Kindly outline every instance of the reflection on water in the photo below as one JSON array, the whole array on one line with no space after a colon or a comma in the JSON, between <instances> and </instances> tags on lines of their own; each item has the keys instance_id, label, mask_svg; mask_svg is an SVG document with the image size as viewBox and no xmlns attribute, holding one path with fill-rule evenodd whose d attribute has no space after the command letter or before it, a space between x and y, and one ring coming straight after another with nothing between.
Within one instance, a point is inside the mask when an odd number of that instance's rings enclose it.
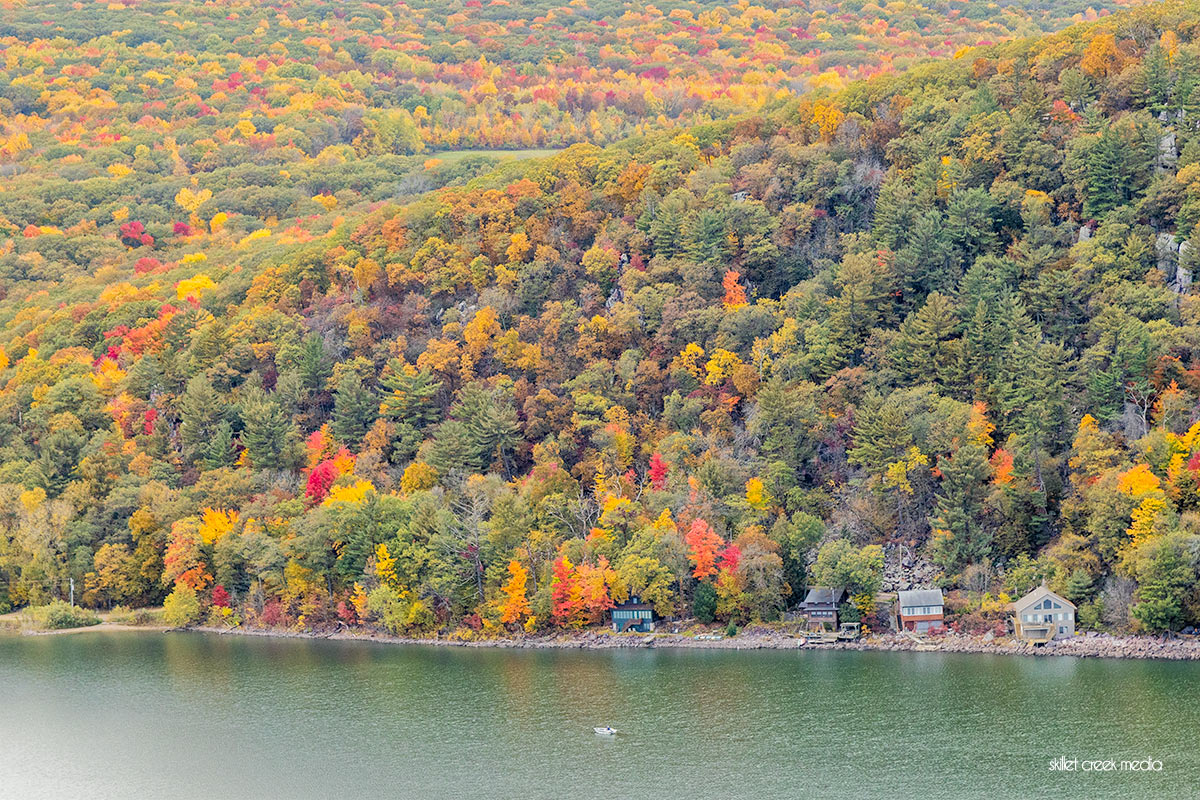
<instances>
[{"instance_id":1,"label":"reflection on water","mask_svg":"<svg viewBox=\"0 0 1200 800\"><path fill-rule=\"evenodd\" d=\"M1187 797L1199 764L1200 707L1186 701L1200 686L1200 664L913 654L744 651L537 651L404 647L359 643L180 634L91 632L67 636L0 639L0 796L181 797L641 798L820 797ZM1156 758L1164 764L1162 773L1114 774L1053 773L1047 765L1056 758ZM622 732L615 738L595 736L596 725L612 725Z\"/></svg>"}]
</instances>

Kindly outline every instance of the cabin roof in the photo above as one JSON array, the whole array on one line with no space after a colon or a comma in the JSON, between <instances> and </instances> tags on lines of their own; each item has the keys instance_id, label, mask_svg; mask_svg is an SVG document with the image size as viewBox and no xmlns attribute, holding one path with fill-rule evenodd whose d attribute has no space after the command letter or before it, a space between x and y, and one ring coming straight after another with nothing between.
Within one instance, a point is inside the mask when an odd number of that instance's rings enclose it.
<instances>
[{"instance_id":1,"label":"cabin roof","mask_svg":"<svg viewBox=\"0 0 1200 800\"><path fill-rule=\"evenodd\" d=\"M807 593L804 602L805 606L820 605L836 605L845 592L843 588L832 589L828 587L811 587Z\"/></svg>"},{"instance_id":2,"label":"cabin roof","mask_svg":"<svg viewBox=\"0 0 1200 800\"><path fill-rule=\"evenodd\" d=\"M612 610L617 611L653 610L653 606L646 603L638 603L626 602L614 606Z\"/></svg>"},{"instance_id":3,"label":"cabin roof","mask_svg":"<svg viewBox=\"0 0 1200 800\"><path fill-rule=\"evenodd\" d=\"M1030 592L1021 598L1012 603L1011 608L1016 611L1026 608L1036 602L1039 602L1048 597L1060 602L1063 606L1074 610L1078 608L1066 598L1050 590L1043 584Z\"/></svg>"},{"instance_id":4,"label":"cabin roof","mask_svg":"<svg viewBox=\"0 0 1200 800\"><path fill-rule=\"evenodd\" d=\"M918 589L916 590L906 590L898 592L898 601L902 609L906 607L919 606L944 606L943 592L939 589Z\"/></svg>"}]
</instances>

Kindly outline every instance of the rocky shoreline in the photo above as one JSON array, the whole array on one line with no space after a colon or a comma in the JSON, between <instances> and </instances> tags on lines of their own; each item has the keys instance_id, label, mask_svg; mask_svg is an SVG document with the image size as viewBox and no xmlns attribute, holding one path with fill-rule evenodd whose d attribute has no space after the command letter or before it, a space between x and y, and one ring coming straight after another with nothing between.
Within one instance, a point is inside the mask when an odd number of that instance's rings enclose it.
<instances>
[{"instance_id":1,"label":"rocky shoreline","mask_svg":"<svg viewBox=\"0 0 1200 800\"><path fill-rule=\"evenodd\" d=\"M475 639L398 637L361 630L346 629L332 632L288 631L275 629L198 627L189 629L208 633L283 638L323 639L411 645L529 649L591 649L674 648L724 650L824 650L963 653L1041 657L1058 656L1176 660L1200 660L1200 640L1129 636L1089 633L1039 647L1006 637L953 634L923 638L892 633L869 636L858 641L829 644L804 644L791 634L764 627L750 627L736 636L717 639L700 639L684 633L620 634L594 630L550 635L534 635L508 639L494 638Z\"/></svg>"},{"instance_id":2,"label":"rocky shoreline","mask_svg":"<svg viewBox=\"0 0 1200 800\"><path fill-rule=\"evenodd\" d=\"M1161 660L1200 660L1200 641L1142 636L1116 636L1108 634L1089 633L1039 646L1007 637L979 636L952 634L926 639L919 639L892 634L870 637L859 642L836 645L842 649L991 654L1041 657L1068 656L1088 658L1156 659Z\"/></svg>"}]
</instances>

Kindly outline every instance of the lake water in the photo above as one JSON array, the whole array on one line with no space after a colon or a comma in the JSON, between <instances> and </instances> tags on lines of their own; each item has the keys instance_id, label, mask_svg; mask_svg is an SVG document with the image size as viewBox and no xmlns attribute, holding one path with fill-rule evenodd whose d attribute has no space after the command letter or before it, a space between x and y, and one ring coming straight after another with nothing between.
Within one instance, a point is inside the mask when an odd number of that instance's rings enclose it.
<instances>
[{"instance_id":1,"label":"lake water","mask_svg":"<svg viewBox=\"0 0 1200 800\"><path fill-rule=\"evenodd\" d=\"M1200 664L958 655L795 651L542 651L442 648L171 633L90 632L61 636L0 638L0 796L98 798L783 798L1160 798L1200 796ZM1161 772L1054 772L1049 765L1059 755L1071 759L1158 759ZM594 735L591 727L608 723L621 731L613 740Z\"/></svg>"}]
</instances>

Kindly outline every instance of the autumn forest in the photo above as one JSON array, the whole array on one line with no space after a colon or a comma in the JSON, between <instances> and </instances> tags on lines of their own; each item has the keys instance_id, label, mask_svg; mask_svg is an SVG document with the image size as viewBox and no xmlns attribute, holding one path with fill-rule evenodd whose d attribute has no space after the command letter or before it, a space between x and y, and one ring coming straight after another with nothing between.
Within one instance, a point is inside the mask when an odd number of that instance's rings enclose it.
<instances>
[{"instance_id":1,"label":"autumn forest","mask_svg":"<svg viewBox=\"0 0 1200 800\"><path fill-rule=\"evenodd\" d=\"M849 588L846 616L880 627L877 593L921 582L950 591L952 626L970 633L1002 628L1005 603L1043 582L1078 606L1080 629L1156 633L1200 624L1200 296L1191 291L1200 256L1200 5L1191 0L1133 7L1035 3L687 2L665 7L605 0L375 2L0 2L0 613L67 598L91 609L165 607L170 622L321 630L341 626L465 639L587 627L635 595L664 617L736 625L781 620L814 584Z\"/></svg>"}]
</instances>

